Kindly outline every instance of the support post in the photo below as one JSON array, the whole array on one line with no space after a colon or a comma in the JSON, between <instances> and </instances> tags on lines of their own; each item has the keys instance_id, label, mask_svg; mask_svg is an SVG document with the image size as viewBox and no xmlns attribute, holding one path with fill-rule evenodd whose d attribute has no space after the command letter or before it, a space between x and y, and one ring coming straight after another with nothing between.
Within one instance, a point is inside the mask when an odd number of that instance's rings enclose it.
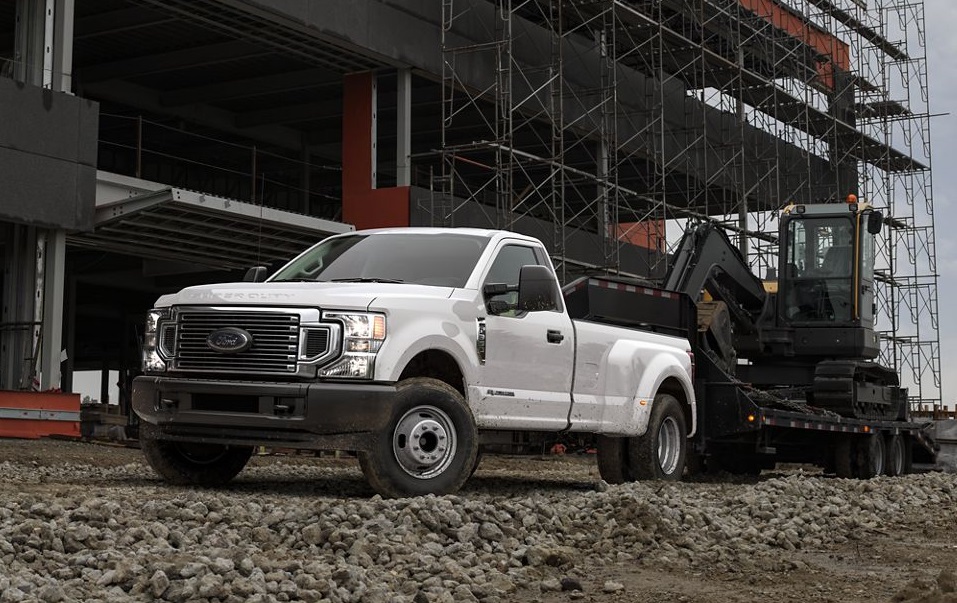
<instances>
[{"instance_id":1,"label":"support post","mask_svg":"<svg viewBox=\"0 0 957 603\"><path fill-rule=\"evenodd\" d=\"M406 68L397 70L397 111L396 186L411 186L411 69Z\"/></svg>"},{"instance_id":2,"label":"support post","mask_svg":"<svg viewBox=\"0 0 957 603\"><path fill-rule=\"evenodd\" d=\"M56 0L54 11L54 37L60 43L56 44L53 60L53 89L61 92L72 93L73 41L75 10L75 0Z\"/></svg>"},{"instance_id":3,"label":"support post","mask_svg":"<svg viewBox=\"0 0 957 603\"><path fill-rule=\"evenodd\" d=\"M371 167L371 189L377 189L377 101L378 96L377 89L377 78L375 73L371 73L371 100L370 145L371 151L370 155Z\"/></svg>"},{"instance_id":4,"label":"support post","mask_svg":"<svg viewBox=\"0 0 957 603\"><path fill-rule=\"evenodd\" d=\"M40 391L61 388L61 369L63 342L64 289L65 279L65 253L66 247L65 230L52 230L47 232L43 272L43 320L40 353Z\"/></svg>"}]
</instances>

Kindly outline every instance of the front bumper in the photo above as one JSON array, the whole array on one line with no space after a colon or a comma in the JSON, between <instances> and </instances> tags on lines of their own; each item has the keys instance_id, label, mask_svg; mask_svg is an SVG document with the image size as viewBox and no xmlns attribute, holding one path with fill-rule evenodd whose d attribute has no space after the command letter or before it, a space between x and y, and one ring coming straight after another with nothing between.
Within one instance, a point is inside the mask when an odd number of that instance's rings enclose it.
<instances>
[{"instance_id":1,"label":"front bumper","mask_svg":"<svg viewBox=\"0 0 957 603\"><path fill-rule=\"evenodd\" d=\"M133 381L132 406L141 420L151 425L151 437L175 441L315 449L365 450L371 440L370 435L384 429L388 423L396 390L394 386L369 384L247 382L142 376Z\"/></svg>"}]
</instances>

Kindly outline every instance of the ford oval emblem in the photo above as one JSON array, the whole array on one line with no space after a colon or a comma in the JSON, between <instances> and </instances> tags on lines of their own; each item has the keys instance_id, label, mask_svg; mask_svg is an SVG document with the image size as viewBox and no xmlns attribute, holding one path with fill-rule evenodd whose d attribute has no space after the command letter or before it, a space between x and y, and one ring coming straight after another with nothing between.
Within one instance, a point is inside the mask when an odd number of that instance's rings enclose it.
<instances>
[{"instance_id":1,"label":"ford oval emblem","mask_svg":"<svg viewBox=\"0 0 957 603\"><path fill-rule=\"evenodd\" d=\"M234 354L242 352L250 348L253 343L253 336L247 331L239 328L231 327L216 330L210 333L206 339L206 342L209 348L217 352L225 354Z\"/></svg>"}]
</instances>

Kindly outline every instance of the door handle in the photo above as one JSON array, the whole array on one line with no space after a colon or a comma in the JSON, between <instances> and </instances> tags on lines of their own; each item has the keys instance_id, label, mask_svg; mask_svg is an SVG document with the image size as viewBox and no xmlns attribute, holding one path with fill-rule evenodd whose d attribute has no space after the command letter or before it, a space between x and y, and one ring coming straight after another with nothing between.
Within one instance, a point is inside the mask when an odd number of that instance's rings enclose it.
<instances>
[{"instance_id":1,"label":"door handle","mask_svg":"<svg viewBox=\"0 0 957 603\"><path fill-rule=\"evenodd\" d=\"M553 343L557 344L563 342L564 336L561 331L555 330L547 330L547 340L549 343Z\"/></svg>"}]
</instances>

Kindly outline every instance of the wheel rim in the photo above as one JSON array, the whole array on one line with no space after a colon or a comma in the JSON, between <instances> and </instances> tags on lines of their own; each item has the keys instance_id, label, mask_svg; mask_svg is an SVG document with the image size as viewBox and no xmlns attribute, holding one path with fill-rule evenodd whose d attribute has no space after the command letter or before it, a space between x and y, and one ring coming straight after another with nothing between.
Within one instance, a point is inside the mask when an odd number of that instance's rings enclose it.
<instances>
[{"instance_id":1,"label":"wheel rim","mask_svg":"<svg viewBox=\"0 0 957 603\"><path fill-rule=\"evenodd\" d=\"M394 455L400 466L407 474L418 479L429 479L444 472L456 455L456 442L454 425L448 414L437 408L430 406L419 406L408 411L397 422L392 441Z\"/></svg>"},{"instance_id":2,"label":"wheel rim","mask_svg":"<svg viewBox=\"0 0 957 603\"><path fill-rule=\"evenodd\" d=\"M875 457L872 461L874 466L874 475L879 476L883 474L885 469L885 465L886 447L882 436L878 434L872 437L878 438L875 441L875 446L876 452Z\"/></svg>"},{"instance_id":3,"label":"wheel rim","mask_svg":"<svg viewBox=\"0 0 957 603\"><path fill-rule=\"evenodd\" d=\"M891 437L890 464L888 470L890 475L897 476L903 474L904 458L904 451L902 438L898 437Z\"/></svg>"},{"instance_id":4,"label":"wheel rim","mask_svg":"<svg viewBox=\"0 0 957 603\"><path fill-rule=\"evenodd\" d=\"M676 471L679 460L681 448L681 431L677 422L673 417L666 417L659 427L658 434L658 458L659 466L663 474L670 475Z\"/></svg>"}]
</instances>

